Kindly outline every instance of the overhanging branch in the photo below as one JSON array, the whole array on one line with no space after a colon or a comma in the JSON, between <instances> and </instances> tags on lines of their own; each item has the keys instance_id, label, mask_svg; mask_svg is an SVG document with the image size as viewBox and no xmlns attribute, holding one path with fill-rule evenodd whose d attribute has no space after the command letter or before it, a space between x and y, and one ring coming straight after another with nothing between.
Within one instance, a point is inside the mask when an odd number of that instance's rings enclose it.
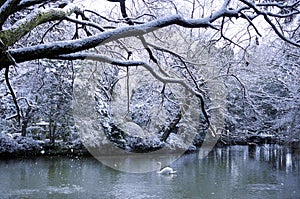
<instances>
[{"instance_id":1,"label":"overhanging branch","mask_svg":"<svg viewBox=\"0 0 300 199\"><path fill-rule=\"evenodd\" d=\"M287 38L282 34L279 31L264 12L255 7L255 4L245 0L239 0L245 3L246 6L236 9L227 9L226 7L229 1L226 1L222 8L212 14L211 16L198 19L186 19L179 15L172 15L148 22L144 23L144 24L118 28L113 30L103 32L93 36L76 40L68 41L60 41L47 44L36 45L34 46L8 50L17 62L21 62L44 58L48 58L64 54L68 54L82 51L117 40L121 38L132 37L137 37L171 25L176 25L187 28L215 28L212 23L224 17L241 17L240 12L241 12L247 9L253 9L259 15L263 15L272 27L278 36L284 40L294 45L299 47L300 44L293 41ZM1 60L3 65L2 67L6 66L10 64L8 60ZM83 23L96 27L95 24L84 21ZM251 20L250 16L248 20Z\"/></svg>"},{"instance_id":2,"label":"overhanging branch","mask_svg":"<svg viewBox=\"0 0 300 199\"><path fill-rule=\"evenodd\" d=\"M121 38L131 37L143 35L154 31L171 25L178 25L183 27L192 28L198 28L203 27L205 28L212 27L211 23L219 18L224 15L228 15L227 10L221 10L213 15L213 16L200 19L185 19L179 15L174 15L162 18L140 25L119 28L114 30L107 31L90 37L76 40L66 41L60 41L47 44L36 45L34 46L17 49L10 50L11 55L14 57L17 62L21 62L28 61L36 59L44 58L48 58L57 55L73 53L88 49L114 41Z\"/></svg>"},{"instance_id":3,"label":"overhanging branch","mask_svg":"<svg viewBox=\"0 0 300 199\"><path fill-rule=\"evenodd\" d=\"M28 15L27 17L19 21L15 24L9 29L4 30L0 31L0 38L6 46L11 46L16 42L19 40L28 33L38 26L44 23L52 21L61 20L63 19L74 12L78 9L75 5L71 8L55 8L47 10L38 10L33 14Z\"/></svg>"}]
</instances>

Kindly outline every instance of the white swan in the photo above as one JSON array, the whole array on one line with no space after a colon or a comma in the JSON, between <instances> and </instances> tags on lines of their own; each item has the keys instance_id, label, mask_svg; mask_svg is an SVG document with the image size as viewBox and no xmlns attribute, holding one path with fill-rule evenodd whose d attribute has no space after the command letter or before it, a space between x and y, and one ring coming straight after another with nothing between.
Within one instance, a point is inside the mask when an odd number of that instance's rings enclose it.
<instances>
[{"instance_id":1,"label":"white swan","mask_svg":"<svg viewBox=\"0 0 300 199\"><path fill-rule=\"evenodd\" d=\"M163 174L168 175L177 173L176 172L176 171L169 167L167 167L161 168L161 162L157 162L158 167L157 170L158 175L159 174Z\"/></svg>"}]
</instances>

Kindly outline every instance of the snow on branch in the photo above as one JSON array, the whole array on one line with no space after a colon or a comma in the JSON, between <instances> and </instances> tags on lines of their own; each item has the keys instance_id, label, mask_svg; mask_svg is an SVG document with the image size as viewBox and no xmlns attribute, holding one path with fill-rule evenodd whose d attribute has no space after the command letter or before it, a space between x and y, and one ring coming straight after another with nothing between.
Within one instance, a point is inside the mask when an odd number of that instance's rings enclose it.
<instances>
[{"instance_id":1,"label":"snow on branch","mask_svg":"<svg viewBox=\"0 0 300 199\"><path fill-rule=\"evenodd\" d=\"M153 77L165 84L170 83L180 84L182 86L190 92L196 95L198 95L202 96L202 94L195 90L182 79L167 77L162 76L155 71L153 67L149 64L143 61L126 61L114 59L110 57L104 55L85 53L74 53L72 54L60 55L54 58L60 59L73 60L79 59L84 60L89 60L98 61L106 63L110 63L112 65L122 66L126 67L135 66L142 66L150 72Z\"/></svg>"},{"instance_id":2,"label":"snow on branch","mask_svg":"<svg viewBox=\"0 0 300 199\"><path fill-rule=\"evenodd\" d=\"M68 4L68 0L62 0L64 1L58 0L46 0L48 1L42 0L21 0L20 2L15 9L17 11L27 8L29 8L31 6L37 5L42 6L48 3L57 3L58 5L58 7L63 7Z\"/></svg>"},{"instance_id":3,"label":"snow on branch","mask_svg":"<svg viewBox=\"0 0 300 199\"><path fill-rule=\"evenodd\" d=\"M11 53L15 58L17 62L22 62L42 58L48 58L52 56L77 52L95 47L122 38L140 36L154 31L171 25L178 25L183 27L196 28L201 28L199 27L207 28L209 27L214 28L211 23L224 15L233 15L237 14L231 11L229 12L223 9L213 15L209 17L198 19L185 19L179 15L173 15L162 18L140 25L119 28L117 29L108 31L86 38L68 41L60 41L47 44L36 45L34 46L10 50ZM1 33L0 36L1 39Z\"/></svg>"},{"instance_id":4,"label":"snow on branch","mask_svg":"<svg viewBox=\"0 0 300 199\"><path fill-rule=\"evenodd\" d=\"M37 4L41 3L45 3L45 0L21 0L19 4L18 5L18 6L25 7L26 5L26 7Z\"/></svg>"},{"instance_id":5,"label":"snow on branch","mask_svg":"<svg viewBox=\"0 0 300 199\"><path fill-rule=\"evenodd\" d=\"M283 18L287 18L300 13L298 9L286 14L276 14L269 12L264 9L259 9L259 7L265 5L269 7L271 6L275 7L274 6L281 8L281 9L290 7L292 5L290 5L286 3L282 4L283 3L273 3L272 5L266 4L256 4L250 1L246 0L239 0L251 9L253 9L256 14L256 15L260 15L264 17L265 20L271 27L277 35L280 38L288 43L289 43L295 46L300 47L300 44L290 39L283 34L280 29L282 27L278 27L272 22L271 17ZM296 4L294 4L295 8L296 9Z\"/></svg>"},{"instance_id":6,"label":"snow on branch","mask_svg":"<svg viewBox=\"0 0 300 199\"><path fill-rule=\"evenodd\" d=\"M246 14L241 12L253 9L256 14L264 16L266 21L268 22L280 38L294 45L299 47L300 44L291 40L284 35L279 30L269 17L267 12L263 10L262 11L252 2L245 0L239 0L245 4L238 9L227 8L230 1L226 1L218 11L207 17L196 19L186 19L179 15L172 15L157 19L143 24L123 27L99 33L93 36L75 40L65 41L59 41L47 44L43 44L22 48L9 50L12 56L15 58L16 62L22 62L36 59L45 58L78 52L111 42L123 38L134 37L138 37L165 27L176 25L187 28L212 28L220 31L220 23L224 17L247 18ZM84 24L100 29L102 28L90 22L84 21L80 21L65 17L76 9L71 6L67 6L63 9L57 8L42 11L45 12L40 15L35 15L34 20L29 20L29 22L22 24L32 28L40 24L51 20L66 19L75 23ZM13 31L7 36L3 35L3 32L0 32L0 38L3 42L12 43L11 40L16 41L18 37L26 33L31 30L25 31L21 29L19 24L19 28L12 30L6 30L9 31ZM255 25L249 22L253 19L248 15L248 22L253 26ZM2 65L9 64L8 61L4 61ZM213 23L219 20L219 23Z\"/></svg>"},{"instance_id":7,"label":"snow on branch","mask_svg":"<svg viewBox=\"0 0 300 199\"><path fill-rule=\"evenodd\" d=\"M10 46L12 45L36 27L44 23L57 20L61 20L70 15L76 11L80 8L74 4L69 4L69 5L63 8L40 9L38 9L34 11L21 20L20 20L13 25L13 26L8 29L0 31L0 38L6 46Z\"/></svg>"}]
</instances>

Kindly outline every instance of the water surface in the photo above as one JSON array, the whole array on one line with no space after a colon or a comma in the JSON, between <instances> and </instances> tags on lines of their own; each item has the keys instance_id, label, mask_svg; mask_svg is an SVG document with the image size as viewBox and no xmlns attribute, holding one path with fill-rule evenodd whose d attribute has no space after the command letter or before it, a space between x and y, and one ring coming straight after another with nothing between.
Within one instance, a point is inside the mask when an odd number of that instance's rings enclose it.
<instances>
[{"instance_id":1,"label":"water surface","mask_svg":"<svg viewBox=\"0 0 300 199\"><path fill-rule=\"evenodd\" d=\"M265 145L260 147L234 146L214 149L206 158L199 159L198 154L189 154L183 156L171 165L178 173L172 176L165 176L152 172L135 174L117 171L106 166L91 157L78 158L54 157L42 157L31 159L0 160L0 198L75 198L162 198L166 199L199 198L238 198L242 199L257 198L285 198L300 198L300 154L292 152L288 149L274 145ZM130 156L127 161L131 161Z\"/></svg>"}]
</instances>

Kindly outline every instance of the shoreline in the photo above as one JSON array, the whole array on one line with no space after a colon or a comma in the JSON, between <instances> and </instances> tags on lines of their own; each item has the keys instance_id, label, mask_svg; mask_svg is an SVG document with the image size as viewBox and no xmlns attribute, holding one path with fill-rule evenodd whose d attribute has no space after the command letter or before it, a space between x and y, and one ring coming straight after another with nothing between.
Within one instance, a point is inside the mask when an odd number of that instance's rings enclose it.
<instances>
[{"instance_id":1,"label":"shoreline","mask_svg":"<svg viewBox=\"0 0 300 199\"><path fill-rule=\"evenodd\" d=\"M93 156L82 143L79 139L73 142L68 142L58 141L53 144L49 142L33 140L25 137L21 138L17 136L14 141L18 142L18 147L12 149L11 143L3 143L3 140L0 140L0 160L6 159L21 158L28 158L44 156L59 156L74 157L78 157ZM293 139L283 138L272 136L265 136L253 135L246 137L226 135L221 135L218 141L214 147L223 147L237 145L245 146L246 145L254 147L259 146L266 144L284 146L289 148L293 151L300 152L300 139ZM201 142L200 144L196 144L184 153L193 153L198 151L201 147ZM176 148L175 150L169 150L170 154L176 152Z\"/></svg>"}]
</instances>

